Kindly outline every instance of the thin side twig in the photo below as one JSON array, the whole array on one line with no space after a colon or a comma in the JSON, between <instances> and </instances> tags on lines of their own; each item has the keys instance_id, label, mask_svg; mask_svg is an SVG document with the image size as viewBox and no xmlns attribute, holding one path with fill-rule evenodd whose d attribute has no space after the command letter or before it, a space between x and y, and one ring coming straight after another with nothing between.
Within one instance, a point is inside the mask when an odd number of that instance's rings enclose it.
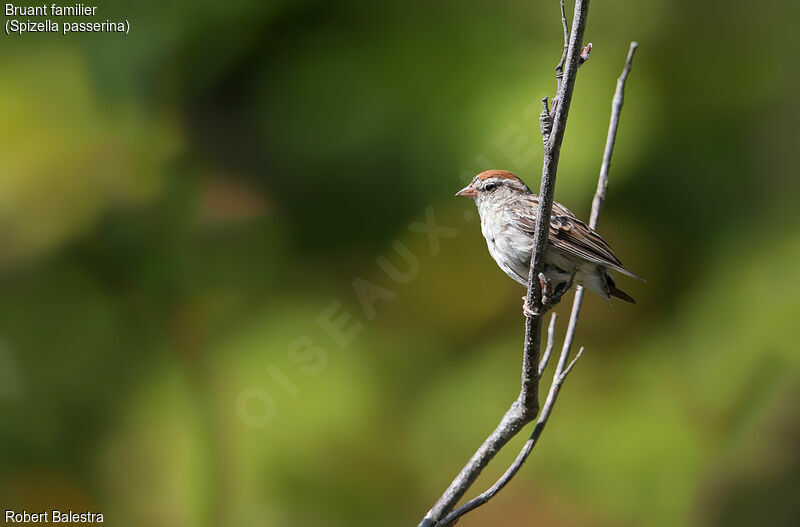
<instances>
[{"instance_id":1,"label":"thin side twig","mask_svg":"<svg viewBox=\"0 0 800 527\"><path fill-rule=\"evenodd\" d=\"M560 81L565 61L567 56L569 41L569 29L566 17L565 6L564 0L560 0L560 9L563 34L564 46L562 55L555 69L558 83L557 92L560 87Z\"/></svg>"},{"instance_id":2,"label":"thin side twig","mask_svg":"<svg viewBox=\"0 0 800 527\"><path fill-rule=\"evenodd\" d=\"M624 102L625 85L632 66L632 62L638 43L634 41L630 43L629 49L625 65L621 74L617 81L615 93L612 102L612 109L604 152L596 192L593 199L590 220L590 227L596 230L601 211L606 197L607 191L609 171L622 107Z\"/></svg>"},{"instance_id":3,"label":"thin side twig","mask_svg":"<svg viewBox=\"0 0 800 527\"><path fill-rule=\"evenodd\" d=\"M555 327L557 319L557 315L554 311L551 317L551 321L548 328L547 339L547 343L545 349L545 351L539 364L538 373L540 377L547 366L554 344L554 339Z\"/></svg>"},{"instance_id":4,"label":"thin side twig","mask_svg":"<svg viewBox=\"0 0 800 527\"><path fill-rule=\"evenodd\" d=\"M487 502L513 478L527 459L542 433L554 406L561 388L568 375L583 353L584 347L580 348L573 360L567 364L575 334L583 298L583 287L578 286L564 343L545 404L530 437L523 446L516 459L501 477L485 492L448 514L438 525L443 526L450 525L460 517ZM590 225L595 229L606 197L609 171L621 110L624 100L625 83L631 68L634 53L638 44L632 41L624 69L618 80L612 104L612 109L608 133L596 191L592 205ZM548 342L545 355L538 371L543 372L553 340L555 317L554 312L548 332Z\"/></svg>"}]
</instances>

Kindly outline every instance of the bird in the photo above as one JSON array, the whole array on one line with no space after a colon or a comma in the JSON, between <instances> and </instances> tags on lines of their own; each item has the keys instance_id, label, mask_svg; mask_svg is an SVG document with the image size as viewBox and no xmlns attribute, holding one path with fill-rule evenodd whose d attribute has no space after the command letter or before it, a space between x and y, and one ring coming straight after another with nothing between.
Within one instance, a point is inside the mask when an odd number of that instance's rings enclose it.
<instances>
[{"instance_id":1,"label":"bird","mask_svg":"<svg viewBox=\"0 0 800 527\"><path fill-rule=\"evenodd\" d=\"M505 170L486 170L476 175L469 184L455 195L473 198L480 216L481 230L493 259L508 276L527 287L539 199L517 175ZM575 283L583 286L608 302L613 297L631 303L637 303L630 295L619 289L609 271L612 270L643 281L640 277L625 268L602 237L563 205L554 202L550 219L548 243L545 255L543 275L539 276L543 292L558 291L558 299Z\"/></svg>"}]
</instances>

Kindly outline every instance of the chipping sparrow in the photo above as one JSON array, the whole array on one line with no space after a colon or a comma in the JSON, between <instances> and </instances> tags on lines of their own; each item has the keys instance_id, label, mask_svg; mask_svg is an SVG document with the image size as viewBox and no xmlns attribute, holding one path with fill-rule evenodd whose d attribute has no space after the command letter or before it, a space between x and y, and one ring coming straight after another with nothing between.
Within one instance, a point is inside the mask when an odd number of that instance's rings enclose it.
<instances>
[{"instance_id":1,"label":"chipping sparrow","mask_svg":"<svg viewBox=\"0 0 800 527\"><path fill-rule=\"evenodd\" d=\"M455 195L474 198L480 216L482 233L486 240L491 256L507 275L523 285L527 285L539 199L520 178L510 172L501 170L489 170L480 173L463 189ZM548 250L545 255L544 276L539 276L543 289L547 294L551 283L559 287L558 299L574 283L582 285L608 301L611 296L635 304L634 298L617 288L608 270L614 270L641 280L638 276L625 269L602 238L565 207L554 202L550 222Z\"/></svg>"}]
</instances>

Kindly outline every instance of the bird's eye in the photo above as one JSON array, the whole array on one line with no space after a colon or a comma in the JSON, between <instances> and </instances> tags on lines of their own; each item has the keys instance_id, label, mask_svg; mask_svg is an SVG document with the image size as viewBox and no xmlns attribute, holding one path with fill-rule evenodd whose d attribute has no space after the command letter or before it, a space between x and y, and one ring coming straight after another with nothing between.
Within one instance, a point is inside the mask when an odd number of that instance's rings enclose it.
<instances>
[{"instance_id":1,"label":"bird's eye","mask_svg":"<svg viewBox=\"0 0 800 527\"><path fill-rule=\"evenodd\" d=\"M484 189L486 191L491 191L497 188L500 184L496 182L492 183L490 183L485 186Z\"/></svg>"}]
</instances>

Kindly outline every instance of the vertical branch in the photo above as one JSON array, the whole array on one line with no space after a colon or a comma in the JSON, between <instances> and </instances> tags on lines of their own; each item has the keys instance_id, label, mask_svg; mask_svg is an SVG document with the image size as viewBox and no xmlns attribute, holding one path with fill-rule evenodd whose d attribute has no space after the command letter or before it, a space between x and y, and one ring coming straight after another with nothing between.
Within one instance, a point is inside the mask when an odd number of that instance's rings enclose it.
<instances>
[{"instance_id":1,"label":"vertical branch","mask_svg":"<svg viewBox=\"0 0 800 527\"><path fill-rule=\"evenodd\" d=\"M583 298L583 288L578 286L576 293L566 335L545 404L529 438L513 463L497 481L486 491L453 511L453 506L470 486L481 470L501 447L529 421L523 406L526 387L526 368L531 366L532 354L538 359L539 340L530 343L528 330L541 332L541 314L526 319L526 343L523 373L523 385L520 397L505 414L499 426L486 441L419 525L419 527L446 527L453 524L462 516L487 502L513 478L532 451L542 433L554 406L564 381L583 352L584 348L580 349L575 358L567 364L574 339ZM606 197L611 156L613 152L620 115L624 99L624 88L638 43L632 41L623 71L617 82L606 143L596 192L593 200L590 226L595 229ZM538 387L538 378L543 372L552 351L556 318L554 313L548 331L548 338L544 356L536 367L535 383ZM532 284L538 256L541 257L534 244L527 299L529 303L536 288ZM543 197L540 201L540 211L537 221L537 237L543 222L543 208L549 213L552 206L552 195L546 207L541 206L547 200ZM553 182L556 173L548 173L546 157L542 180L542 196L548 180ZM564 108L568 110L571 97L571 90L567 94L566 87L571 78L567 74L564 92ZM560 148L560 137L553 143L548 142L547 146ZM581 20L576 4L575 21ZM573 28L585 23L585 10L582 24L573 23ZM576 40L573 32L570 49ZM555 165L559 159L556 151ZM574 69L571 80L574 85ZM532 346L529 354L528 343Z\"/></svg>"},{"instance_id":2,"label":"vertical branch","mask_svg":"<svg viewBox=\"0 0 800 527\"><path fill-rule=\"evenodd\" d=\"M557 94L558 104L555 108L552 131L545 146L542 174L539 195L540 197L528 280L527 305L533 307L534 315L526 318L522 383L520 401L526 409L535 410L534 414L538 412L538 376L539 346L542 322L542 293L538 278L544 267L544 259L548 238L559 156L577 73L588 11L589 0L576 1L564 72L564 77Z\"/></svg>"},{"instance_id":3,"label":"vertical branch","mask_svg":"<svg viewBox=\"0 0 800 527\"><path fill-rule=\"evenodd\" d=\"M544 252L546 248L559 156L580 58L589 0L576 0L572 28L566 54L563 81L559 83L557 97L559 104L554 108L553 129L545 145L545 151L540 189L540 201L528 280L527 305L534 306L535 314L526 317L521 388L519 396L506 413L497 427L470 459L422 521L418 527L428 527L440 525L439 520L450 512L477 478L483 468L491 461L498 451L528 423L535 419L539 411L538 394L539 377L538 373L543 314L541 290L538 286L538 276L544 268ZM566 23L562 15L562 26Z\"/></svg>"},{"instance_id":4,"label":"vertical branch","mask_svg":"<svg viewBox=\"0 0 800 527\"><path fill-rule=\"evenodd\" d=\"M579 286L576 292L566 336L546 400L532 433L515 460L502 476L486 491L450 513L437 525L445 527L454 523L457 519L487 502L513 478L532 451L544 429L557 399L564 381L585 349L581 347L574 359L567 365L568 360L575 334L583 296L583 288ZM622 106L624 98L624 88L632 63L633 56L638 44L632 41L624 69L618 80L614 97L612 101L612 109L608 133L596 193L593 200L591 216L591 228L595 228L606 196L609 168ZM539 375L543 372L549 358L554 339L553 335L556 318L554 312L548 331L548 339L545 354L539 367Z\"/></svg>"}]
</instances>

